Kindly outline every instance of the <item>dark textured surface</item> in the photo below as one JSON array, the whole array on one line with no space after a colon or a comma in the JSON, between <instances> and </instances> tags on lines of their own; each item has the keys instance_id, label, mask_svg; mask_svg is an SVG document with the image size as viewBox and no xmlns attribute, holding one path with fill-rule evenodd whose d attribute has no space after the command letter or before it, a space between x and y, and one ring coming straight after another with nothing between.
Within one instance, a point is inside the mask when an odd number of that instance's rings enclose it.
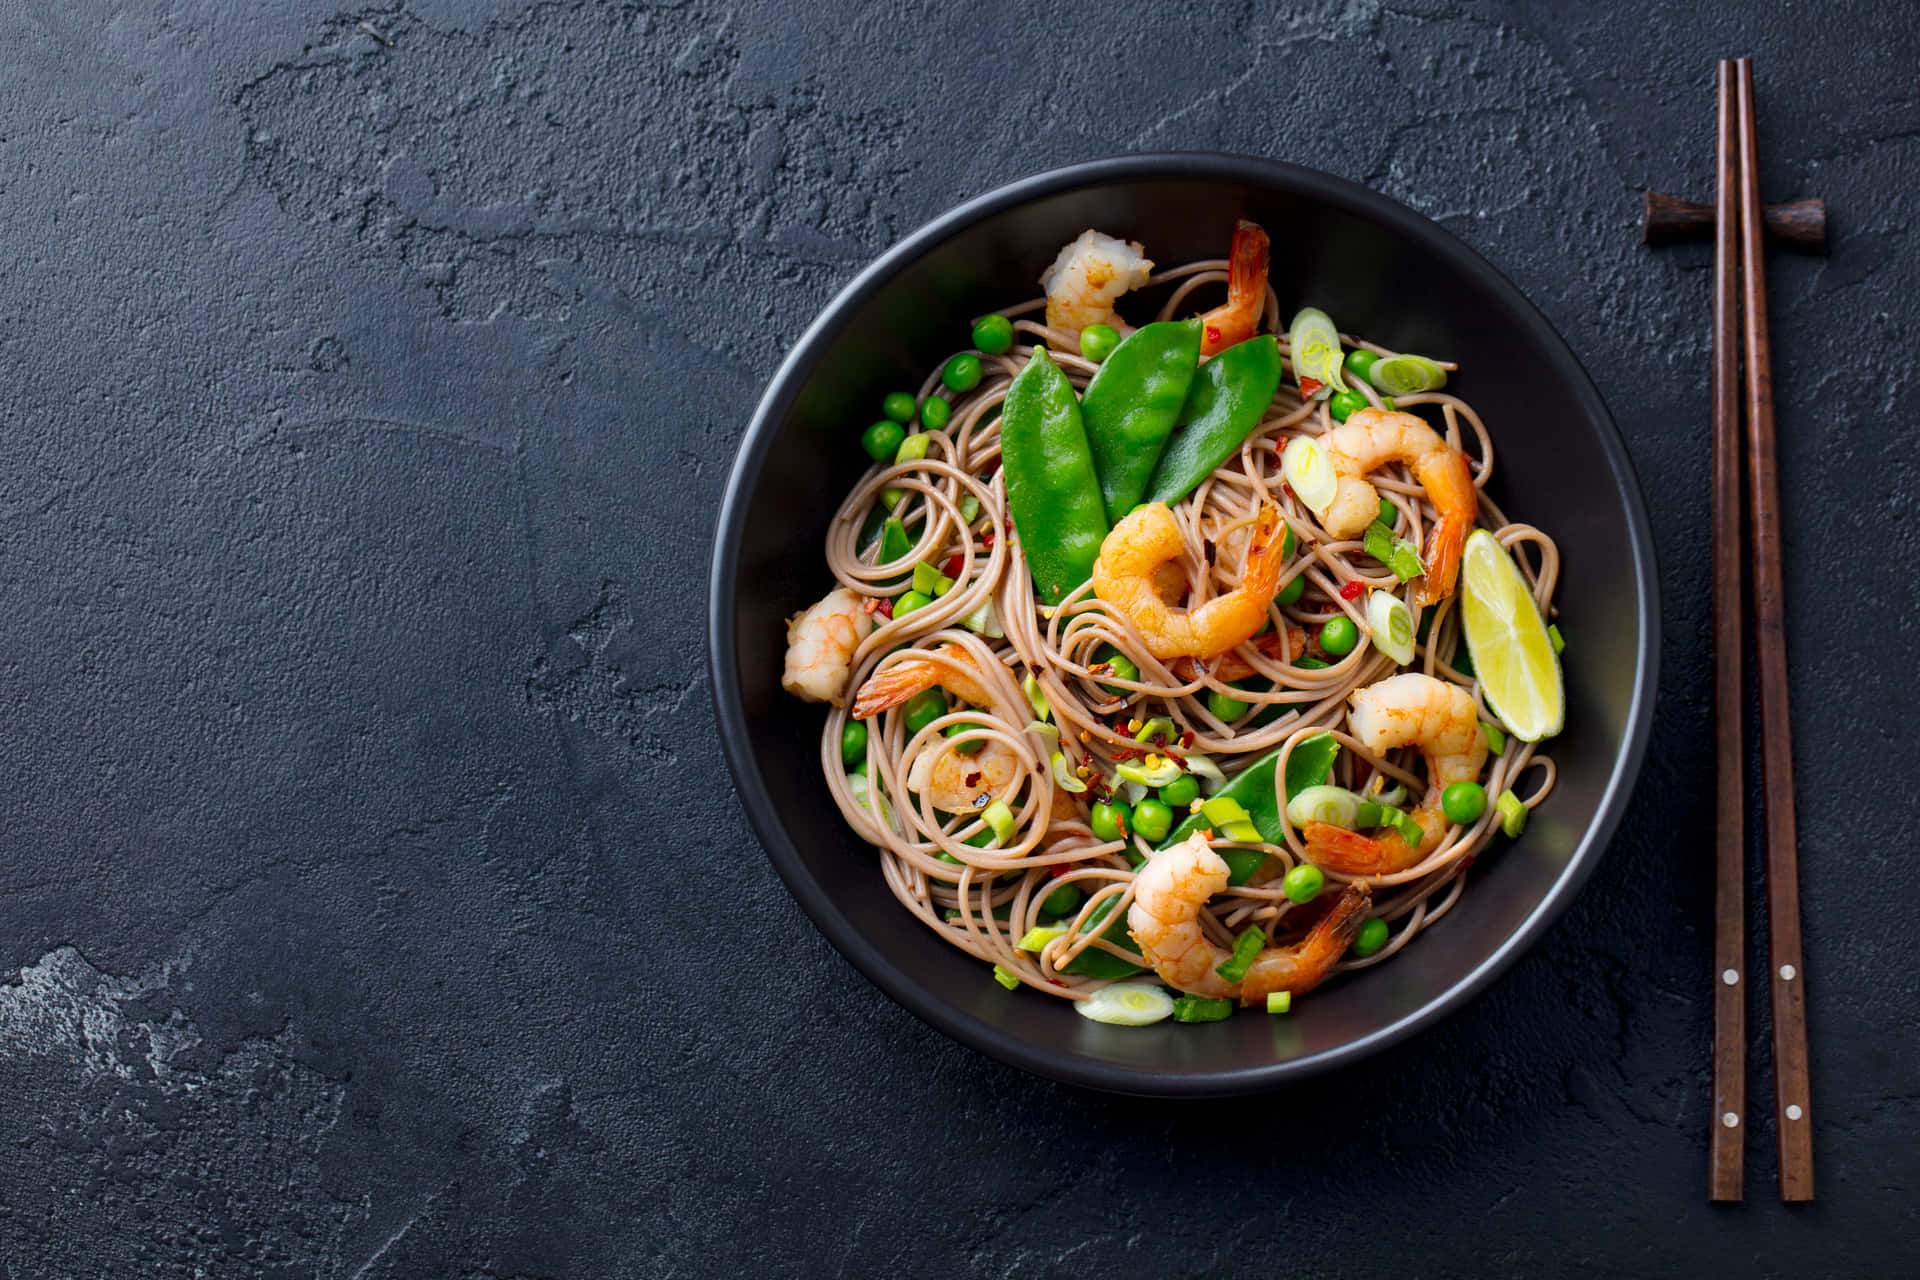
<instances>
[{"instance_id":1,"label":"dark textured surface","mask_svg":"<svg viewBox=\"0 0 1920 1280\"><path fill-rule=\"evenodd\" d=\"M1920 1071L1912 962L1915 619L1911 390L1920 29L1903 5L1733 6L1710 15L1534 6L1318 4L1180 19L1109 2L1078 18L834 14L829 4L629 6L441 1L357 12L211 1L126 7L27 0L0 9L0 636L0 700L8 724L0 841L0 1276L546 1277L735 1274L1534 1274L1564 1270L1889 1274L1910 1264ZM1185 147L1265 153L1357 178L1441 220L1514 277L1587 361L1627 435L1657 520L1668 630L1652 761L1620 838L1580 902L1492 994L1389 1058L1269 1099L1170 1106L1077 1093L1006 1070L931 1033L864 984L808 927L745 832L714 743L700 649L706 542L733 441L779 353L857 265L928 216L1018 173L1115 150ZM1634 241L1638 185L1708 196L1713 58L1755 54L1769 195L1824 194L1834 215L1832 258L1772 260L1820 1202L1790 1211L1773 1202L1770 1117L1754 1111L1746 1206L1705 1204L1710 765L1706 639L1706 248L1645 252ZM1752 1096L1769 1094L1763 1008L1755 1006Z\"/></svg>"}]
</instances>

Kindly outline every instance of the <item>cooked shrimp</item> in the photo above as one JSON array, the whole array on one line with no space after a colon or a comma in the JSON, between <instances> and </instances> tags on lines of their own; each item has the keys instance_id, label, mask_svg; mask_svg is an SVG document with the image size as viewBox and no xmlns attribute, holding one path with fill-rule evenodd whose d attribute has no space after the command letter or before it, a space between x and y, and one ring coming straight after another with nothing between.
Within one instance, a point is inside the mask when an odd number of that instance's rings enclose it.
<instances>
[{"instance_id":1,"label":"cooked shrimp","mask_svg":"<svg viewBox=\"0 0 1920 1280\"><path fill-rule=\"evenodd\" d=\"M1155 589L1155 570L1182 553L1184 546L1179 526L1165 503L1154 503L1135 508L1107 533L1093 568L1092 581L1096 597L1125 614L1141 632L1149 652L1158 659L1182 657L1211 658L1243 644L1260 629L1275 593L1282 564L1279 510L1270 503L1263 504L1244 559L1240 586L1189 611L1172 608Z\"/></svg>"},{"instance_id":2,"label":"cooked shrimp","mask_svg":"<svg viewBox=\"0 0 1920 1280\"><path fill-rule=\"evenodd\" d=\"M882 711L901 704L926 689L939 686L974 706L990 708L994 699L968 651L957 643L949 642L935 651L911 654L870 677L858 691L852 711L853 719L864 720Z\"/></svg>"},{"instance_id":3,"label":"cooked shrimp","mask_svg":"<svg viewBox=\"0 0 1920 1280\"><path fill-rule=\"evenodd\" d=\"M1408 463L1441 518L1429 538L1425 554L1425 572L1419 604L1432 604L1448 596L1454 589L1462 548L1477 516L1477 496L1466 457L1419 418L1409 413L1362 409L1319 439L1337 478L1337 493L1322 522L1335 538L1358 537L1379 514L1378 494L1365 475L1394 461Z\"/></svg>"},{"instance_id":4,"label":"cooked shrimp","mask_svg":"<svg viewBox=\"0 0 1920 1280\"><path fill-rule=\"evenodd\" d=\"M1441 810L1442 793L1453 783L1476 780L1488 754L1473 698L1464 688L1423 674L1409 671L1353 692L1348 727L1365 748L1377 754L1402 746L1417 745L1426 760L1428 783L1426 794L1412 813L1424 833L1419 847L1410 846L1396 831L1373 837L1324 823L1308 823L1302 829L1309 859L1320 867L1352 875L1389 875L1416 865L1439 844L1449 825Z\"/></svg>"},{"instance_id":5,"label":"cooked shrimp","mask_svg":"<svg viewBox=\"0 0 1920 1280\"><path fill-rule=\"evenodd\" d=\"M987 804L993 796L1007 792L1020 776L1021 769L1018 755L1004 743L988 740L973 754L963 754L952 746L944 743L915 757L907 779L908 788L925 795L934 808L951 813L970 812Z\"/></svg>"},{"instance_id":6,"label":"cooked shrimp","mask_svg":"<svg viewBox=\"0 0 1920 1280\"><path fill-rule=\"evenodd\" d=\"M1237 647L1208 664L1189 658L1176 659L1168 664L1173 674L1183 681L1190 681L1202 670L1216 679L1225 682L1238 681L1260 673ZM1281 662L1299 659L1305 652L1308 639L1303 628L1289 624L1284 633L1277 629L1255 637L1250 643L1252 648L1273 661Z\"/></svg>"},{"instance_id":7,"label":"cooked shrimp","mask_svg":"<svg viewBox=\"0 0 1920 1280\"><path fill-rule=\"evenodd\" d=\"M1064 247L1039 280L1047 294L1046 321L1049 328L1068 336L1076 345L1083 330L1093 324L1107 324L1123 335L1132 331L1113 309L1117 299L1129 290L1143 286L1150 277L1153 265L1138 242L1124 242L1090 228Z\"/></svg>"},{"instance_id":8,"label":"cooked shrimp","mask_svg":"<svg viewBox=\"0 0 1920 1280\"><path fill-rule=\"evenodd\" d=\"M1134 879L1135 900L1128 912L1128 931L1159 977L1180 990L1207 997L1238 999L1250 1005L1277 991L1308 992L1326 978L1364 922L1370 903L1370 890L1362 883L1349 884L1332 909L1296 944L1263 948L1240 983L1228 981L1216 971L1232 954L1208 940L1197 919L1209 898L1227 887L1230 875L1227 863L1211 850L1204 836L1197 833L1183 843L1155 854Z\"/></svg>"},{"instance_id":9,"label":"cooked shrimp","mask_svg":"<svg viewBox=\"0 0 1920 1280\"><path fill-rule=\"evenodd\" d=\"M871 631L874 620L863 608L863 597L841 586L789 622L787 651L782 682L787 691L805 700L843 705L854 651Z\"/></svg>"},{"instance_id":10,"label":"cooked shrimp","mask_svg":"<svg viewBox=\"0 0 1920 1280\"><path fill-rule=\"evenodd\" d=\"M1203 315L1201 355L1211 356L1254 335L1264 310L1269 266L1269 237L1259 225L1243 219L1238 222L1233 235L1229 263L1229 301Z\"/></svg>"}]
</instances>

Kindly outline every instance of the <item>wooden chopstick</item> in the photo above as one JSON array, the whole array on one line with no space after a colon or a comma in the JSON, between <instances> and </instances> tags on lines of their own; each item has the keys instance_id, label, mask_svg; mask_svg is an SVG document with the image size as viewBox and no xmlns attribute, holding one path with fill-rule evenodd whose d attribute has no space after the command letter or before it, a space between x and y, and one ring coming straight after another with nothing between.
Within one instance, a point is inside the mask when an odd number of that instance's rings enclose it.
<instances>
[{"instance_id":1,"label":"wooden chopstick","mask_svg":"<svg viewBox=\"0 0 1920 1280\"><path fill-rule=\"evenodd\" d=\"M1713 334L1713 586L1712 607L1716 736L1716 802L1713 1098L1709 1158L1710 1200L1742 1200L1745 1108L1744 751L1743 735L1742 598L1739 337L1739 226L1737 216L1741 167L1737 130L1734 63L1725 59L1719 63L1717 177Z\"/></svg>"},{"instance_id":2,"label":"wooden chopstick","mask_svg":"<svg viewBox=\"0 0 1920 1280\"><path fill-rule=\"evenodd\" d=\"M1755 652L1759 670L1760 730L1764 783L1770 979L1781 1199L1792 1202L1814 1197L1809 1085L1788 689L1786 670L1779 506L1753 86L1751 59L1741 58L1735 64L1740 161L1739 175L1742 254Z\"/></svg>"}]
</instances>

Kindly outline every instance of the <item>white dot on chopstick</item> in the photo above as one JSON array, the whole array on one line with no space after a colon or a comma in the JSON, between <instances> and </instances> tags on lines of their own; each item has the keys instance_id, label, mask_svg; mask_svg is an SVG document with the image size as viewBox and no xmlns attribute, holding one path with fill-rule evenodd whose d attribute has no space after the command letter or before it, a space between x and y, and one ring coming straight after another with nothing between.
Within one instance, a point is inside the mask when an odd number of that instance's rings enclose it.
<instances>
[{"instance_id":1,"label":"white dot on chopstick","mask_svg":"<svg viewBox=\"0 0 1920 1280\"><path fill-rule=\"evenodd\" d=\"M1796 971L1794 966L1790 964L1784 964L1780 966L1779 973L1781 978L1786 981L1790 981L1794 979L1796 975Z\"/></svg>"},{"instance_id":2,"label":"white dot on chopstick","mask_svg":"<svg viewBox=\"0 0 1920 1280\"><path fill-rule=\"evenodd\" d=\"M1739 1120L1738 1115L1734 1112L1729 1111L1722 1116L1722 1122L1724 1126L1731 1129L1737 1127Z\"/></svg>"},{"instance_id":3,"label":"white dot on chopstick","mask_svg":"<svg viewBox=\"0 0 1920 1280\"><path fill-rule=\"evenodd\" d=\"M1799 1120L1803 1114L1802 1108L1797 1105L1789 1105L1786 1109L1787 1118L1791 1120Z\"/></svg>"},{"instance_id":4,"label":"white dot on chopstick","mask_svg":"<svg viewBox=\"0 0 1920 1280\"><path fill-rule=\"evenodd\" d=\"M1735 969L1729 968L1724 971L1722 975L1722 981L1729 986L1737 985L1739 975Z\"/></svg>"}]
</instances>

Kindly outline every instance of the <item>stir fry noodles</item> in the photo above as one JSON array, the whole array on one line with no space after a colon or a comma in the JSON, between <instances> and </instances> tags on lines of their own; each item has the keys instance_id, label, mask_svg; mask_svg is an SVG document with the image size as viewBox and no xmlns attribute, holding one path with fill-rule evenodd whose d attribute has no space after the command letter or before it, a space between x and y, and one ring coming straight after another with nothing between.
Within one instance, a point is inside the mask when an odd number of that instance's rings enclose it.
<instances>
[{"instance_id":1,"label":"stir fry noodles","mask_svg":"<svg viewBox=\"0 0 1920 1280\"><path fill-rule=\"evenodd\" d=\"M1241 1004L1277 1013L1336 974L1389 960L1457 903L1477 854L1519 830L1554 785L1554 764L1539 749L1565 718L1553 604L1559 555L1546 533L1508 519L1483 493L1496 461L1486 424L1449 386L1456 366L1342 334L1324 312L1302 306L1283 329L1262 228L1240 222L1228 257L1156 271L1140 246L1090 230L1063 248L1041 281L1046 294L976 320L971 347L887 402L859 442L875 462L838 509L825 541L834 590L790 622L784 687L828 707L819 756L828 789L903 907L1003 983L1067 999L1098 1022L1214 1021ZM1118 315L1121 299L1136 316L1159 307L1137 330Z\"/></svg>"}]
</instances>

